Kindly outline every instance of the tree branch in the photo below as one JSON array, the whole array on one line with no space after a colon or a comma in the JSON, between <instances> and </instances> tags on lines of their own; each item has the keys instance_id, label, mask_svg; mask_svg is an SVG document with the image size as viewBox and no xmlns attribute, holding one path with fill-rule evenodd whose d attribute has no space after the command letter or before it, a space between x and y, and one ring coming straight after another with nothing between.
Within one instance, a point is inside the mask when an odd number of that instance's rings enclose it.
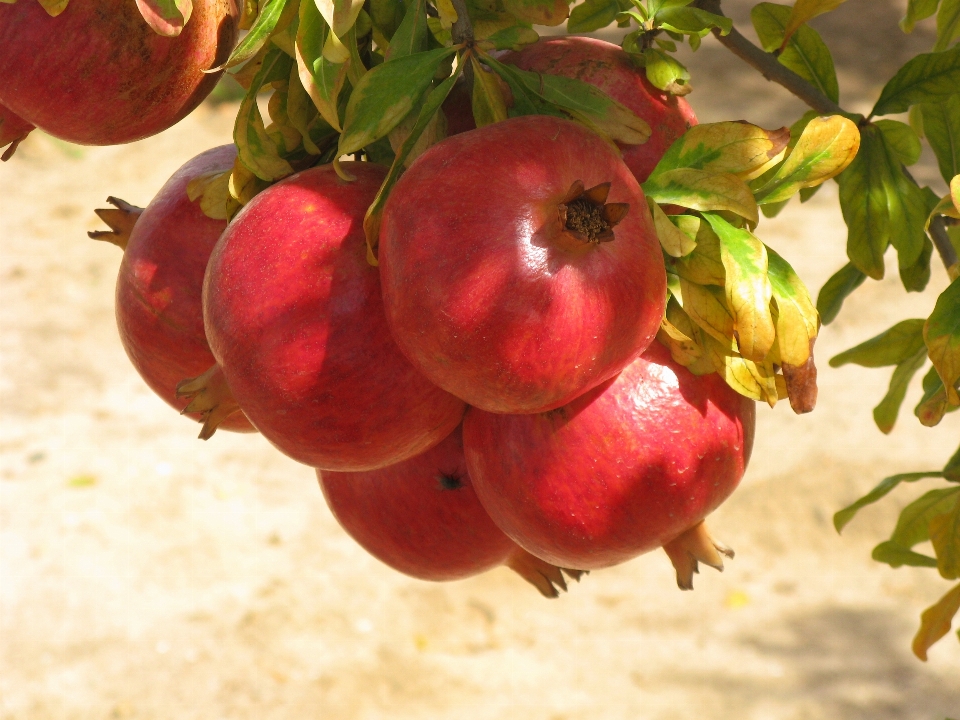
<instances>
[{"instance_id":1,"label":"tree branch","mask_svg":"<svg viewBox=\"0 0 960 720\"><path fill-rule=\"evenodd\" d=\"M757 70L768 80L779 84L803 101L815 111L825 114L847 114L840 105L834 102L816 87L780 63L775 54L766 52L754 44L734 28L728 35L721 35L719 28L714 28L712 32L719 42L740 58ZM929 234L947 271L956 270L958 257L947 233L943 216L937 216L930 223ZM695 0L693 6L723 17L720 0ZM906 174L914 183L919 185L908 172Z\"/></svg>"},{"instance_id":2,"label":"tree branch","mask_svg":"<svg viewBox=\"0 0 960 720\"><path fill-rule=\"evenodd\" d=\"M463 43L470 47L474 41L474 32L465 1L466 0L451 0L453 6L458 18L451 28L453 43L456 45Z\"/></svg>"}]
</instances>

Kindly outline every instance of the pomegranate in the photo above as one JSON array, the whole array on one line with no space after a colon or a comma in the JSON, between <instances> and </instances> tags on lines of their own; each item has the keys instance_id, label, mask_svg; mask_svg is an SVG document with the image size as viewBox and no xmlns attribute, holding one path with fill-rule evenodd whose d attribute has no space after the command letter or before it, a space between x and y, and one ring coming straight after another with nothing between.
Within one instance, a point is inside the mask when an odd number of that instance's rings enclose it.
<instances>
[{"instance_id":1,"label":"pomegranate","mask_svg":"<svg viewBox=\"0 0 960 720\"><path fill-rule=\"evenodd\" d=\"M330 509L342 527L365 549L387 565L410 576L430 581L444 581L465 578L504 564L514 569L548 597L557 597L558 589L567 590L561 570L536 558L518 546L497 528L478 501L471 485L464 458L461 428L457 429L433 448L411 459L380 469L364 472L317 471L319 482ZM579 580L580 572L568 570L567 574Z\"/></svg>"},{"instance_id":2,"label":"pomegranate","mask_svg":"<svg viewBox=\"0 0 960 720\"><path fill-rule=\"evenodd\" d=\"M38 2L22 0L13 4L0 4L0 101L28 122L57 137L79 144L102 145L129 142L161 132L189 114L214 87L220 74L201 72L224 62L233 48L237 33L237 12L233 0L194 0L192 14L179 37L161 37L149 27L132 0L72 0L58 17L50 17Z\"/></svg>"},{"instance_id":3,"label":"pomegranate","mask_svg":"<svg viewBox=\"0 0 960 720\"><path fill-rule=\"evenodd\" d=\"M594 85L625 106L650 125L652 133L647 142L639 145L620 145L623 160L640 182L644 182L671 144L698 121L686 100L656 88L647 79L643 70L634 63L629 54L616 45L599 39L579 36L566 36L545 39L503 56L501 62L512 64L523 70L575 78Z\"/></svg>"},{"instance_id":4,"label":"pomegranate","mask_svg":"<svg viewBox=\"0 0 960 720\"><path fill-rule=\"evenodd\" d=\"M330 164L295 174L261 192L236 215L213 252L204 283L204 319L209 343L235 398L258 430L283 452L306 465L331 470L356 471L380 468L419 454L441 441L460 423L465 409L463 402L430 383L403 357L390 335L384 315L378 270L367 263L363 218L385 176L386 169L368 162L344 163L344 168L357 178L352 183L341 180Z\"/></svg>"},{"instance_id":5,"label":"pomegranate","mask_svg":"<svg viewBox=\"0 0 960 720\"><path fill-rule=\"evenodd\" d=\"M203 373L216 364L205 337L202 312L202 290L204 273L212 250L227 223L207 217L196 202L190 202L186 187L194 178L208 173L229 171L237 154L233 144L209 150L188 161L167 181L144 211L114 197L109 199L116 208L97 210L98 215L114 230L90 232L91 238L111 241L124 249L116 286L116 315L122 343L135 368L150 387L164 400L179 410L186 408L189 401L177 397L176 388L181 380ZM203 436L208 437L217 426L236 431L254 431L235 403L222 402L215 417L208 417L195 405L189 413L194 419L206 421ZM230 397L225 387L221 387L219 395Z\"/></svg>"},{"instance_id":6,"label":"pomegranate","mask_svg":"<svg viewBox=\"0 0 960 720\"><path fill-rule=\"evenodd\" d=\"M617 377L552 412L527 415L499 415L471 409L464 420L464 444L468 468L479 499L498 526L526 550L552 564L590 569L614 565L673 541L685 531L693 531L670 550L682 562L685 550L693 552L705 533L701 521L733 492L743 475L752 447L755 422L754 403L733 391L716 373L697 377L671 359L669 351L657 342ZM691 573L695 565L688 562L684 572Z\"/></svg>"},{"instance_id":7,"label":"pomegranate","mask_svg":"<svg viewBox=\"0 0 960 720\"><path fill-rule=\"evenodd\" d=\"M429 379L470 404L492 412L529 413L557 408L619 372L647 347L659 327L665 305L665 273L660 247L641 188L613 148L579 124L549 116L524 116L444 139L424 153L399 180L385 206L380 235L380 267L387 320L401 349Z\"/></svg>"},{"instance_id":8,"label":"pomegranate","mask_svg":"<svg viewBox=\"0 0 960 720\"><path fill-rule=\"evenodd\" d=\"M4 106L0 104L0 149L7 148L0 156L0 160L7 161L12 156L20 142L33 130L34 126L27 122Z\"/></svg>"}]
</instances>

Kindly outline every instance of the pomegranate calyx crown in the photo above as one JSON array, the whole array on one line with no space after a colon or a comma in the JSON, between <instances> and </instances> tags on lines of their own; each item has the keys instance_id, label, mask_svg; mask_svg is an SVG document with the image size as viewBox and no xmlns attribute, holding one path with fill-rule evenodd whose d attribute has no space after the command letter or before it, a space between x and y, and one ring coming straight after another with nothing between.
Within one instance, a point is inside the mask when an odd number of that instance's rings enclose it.
<instances>
[{"instance_id":1,"label":"pomegranate calyx crown","mask_svg":"<svg viewBox=\"0 0 960 720\"><path fill-rule=\"evenodd\" d=\"M605 203L612 183L602 183L586 190L582 181L577 180L571 186L564 198L558 206L558 215L563 230L581 242L595 244L612 241L615 237L613 229L628 214L630 207L628 203Z\"/></svg>"}]
</instances>

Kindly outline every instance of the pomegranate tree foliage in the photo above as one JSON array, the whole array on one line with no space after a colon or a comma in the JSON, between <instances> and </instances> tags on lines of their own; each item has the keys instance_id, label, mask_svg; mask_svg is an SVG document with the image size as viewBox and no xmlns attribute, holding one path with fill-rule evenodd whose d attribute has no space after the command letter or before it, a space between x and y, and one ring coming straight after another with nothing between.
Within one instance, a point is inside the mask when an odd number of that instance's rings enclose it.
<instances>
[{"instance_id":1,"label":"pomegranate tree foliage","mask_svg":"<svg viewBox=\"0 0 960 720\"><path fill-rule=\"evenodd\" d=\"M830 50L808 21L839 6L845 0L797 0L793 6L761 1L750 12L760 47L739 34L717 0L586 0L572 7L561 0L242 0L241 26L248 31L224 66L246 91L233 132L239 156L232 170L196 178L187 190L209 216L226 220L261 190L298 170L329 161L349 180L337 158L353 153L391 168L365 219L369 262L376 264L380 213L394 183L409 163L446 133L440 108L459 78L468 82L477 127L525 114L549 114L576 120L611 142L642 144L652 133L647 123L593 86L573 79L527 72L497 60L495 50L518 49L539 39L533 25L566 25L569 33L592 32L615 23L626 31L621 45L655 87L680 96L690 92L690 73L674 55L680 42L696 50L708 33L767 77L787 87L812 108L789 128L768 130L739 121L695 126L675 142L643 184L667 263L669 300L658 337L676 360L699 374L717 372L740 394L771 404L787 398L796 413L812 411L817 396L813 347L821 324L835 320L845 299L867 279L884 278L886 249L893 244L900 278L906 292L925 289L935 249L952 281L925 318L909 319L831 359L831 366L894 367L888 391L873 411L876 424L884 434L893 430L910 381L930 362L922 381L924 395L913 413L930 428L960 404L960 101L960 0L910 0L900 27L910 33L918 21L936 15L937 39L931 51L912 58L888 80L867 117L839 107L839 87ZM863 508L902 484L937 478L946 482L905 507L891 537L873 550L874 559L892 565L934 566L947 581L960 579L960 449L941 470L893 475L834 517L838 532ZM755 235L761 214L772 217L797 194L804 203L831 177L838 181L841 210L848 228L847 263L827 281L815 303L790 265ZM924 612L912 649L921 658L947 632L960 607L960 583ZM176 37L190 18L193 0L135 0L145 20L158 34ZM923 139L937 157L944 187L919 187L906 168L919 160ZM69 0L38 0L52 16L61 13ZM269 92L266 120L256 100ZM929 539L933 556L912 549ZM909 123L884 117L909 111Z\"/></svg>"}]
</instances>

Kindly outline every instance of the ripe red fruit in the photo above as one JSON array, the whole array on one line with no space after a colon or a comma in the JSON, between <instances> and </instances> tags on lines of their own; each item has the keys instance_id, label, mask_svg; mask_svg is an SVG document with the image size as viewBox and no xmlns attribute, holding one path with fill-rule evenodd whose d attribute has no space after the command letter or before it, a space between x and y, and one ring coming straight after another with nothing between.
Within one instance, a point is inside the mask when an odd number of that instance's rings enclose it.
<instances>
[{"instance_id":1,"label":"ripe red fruit","mask_svg":"<svg viewBox=\"0 0 960 720\"><path fill-rule=\"evenodd\" d=\"M50 17L38 2L22 0L13 4L0 4L0 101L26 120L50 134L79 144L102 145L129 142L161 132L189 114L214 87L220 75L201 72L224 62L233 48L237 32L236 6L231 0L195 0L189 20L178 37L161 37L148 26L132 0L72 0L58 17Z\"/></svg>"},{"instance_id":2,"label":"ripe red fruit","mask_svg":"<svg viewBox=\"0 0 960 720\"><path fill-rule=\"evenodd\" d=\"M614 565L666 544L695 526L733 492L743 475L752 447L755 422L755 404L729 388L716 373L697 377L673 361L664 346L656 343L616 378L552 412L532 415L498 415L470 409L464 421L464 441L467 464L478 497L497 525L526 550L552 564L591 569Z\"/></svg>"},{"instance_id":3,"label":"ripe red fruit","mask_svg":"<svg viewBox=\"0 0 960 720\"><path fill-rule=\"evenodd\" d=\"M0 104L0 150L7 148L0 156L0 160L6 161L12 156L20 142L33 130L34 126L27 122L4 106Z\"/></svg>"},{"instance_id":4,"label":"ripe red fruit","mask_svg":"<svg viewBox=\"0 0 960 720\"><path fill-rule=\"evenodd\" d=\"M466 469L461 430L457 428L437 446L406 461L376 470L352 473L317 470L318 480L328 505L341 526L365 549L387 565L410 576L431 581L444 581L465 578L504 564L514 569L549 597L557 597L557 588L567 589L560 569L538 560L521 549L494 524L478 501ZM580 572L567 571L571 577L579 578Z\"/></svg>"},{"instance_id":5,"label":"ripe red fruit","mask_svg":"<svg viewBox=\"0 0 960 720\"><path fill-rule=\"evenodd\" d=\"M461 421L465 406L461 401L430 383L403 357L390 335L383 312L378 270L367 263L363 219L385 176L387 169L370 163L344 163L344 167L357 178L352 183L341 180L330 165L310 169L285 179L260 193L236 215L213 252L204 284L204 319L209 343L236 400L259 431L283 452L312 467L348 471L366 470L386 466L424 452L448 435Z\"/></svg>"},{"instance_id":6,"label":"ripe red fruit","mask_svg":"<svg viewBox=\"0 0 960 720\"><path fill-rule=\"evenodd\" d=\"M553 117L526 115L443 140L424 153L398 181L384 209L379 244L384 303L391 330L404 353L433 382L475 406L494 412L537 412L557 407L619 372L645 349L656 333L663 314L666 288L662 254L641 188L611 147L580 125Z\"/></svg>"},{"instance_id":7,"label":"ripe red fruit","mask_svg":"<svg viewBox=\"0 0 960 720\"><path fill-rule=\"evenodd\" d=\"M644 182L671 144L697 122L695 115L687 102L683 99L654 87L646 78L644 70L636 65L628 54L618 46L600 39L578 36L566 36L541 40L518 51L505 54L500 60L525 70L579 79L595 86L631 110L650 125L652 133L647 142L639 145L620 145L624 160L639 182Z\"/></svg>"},{"instance_id":8,"label":"ripe red fruit","mask_svg":"<svg viewBox=\"0 0 960 720\"><path fill-rule=\"evenodd\" d=\"M145 210L116 199L109 199L117 208L96 211L113 228L113 232L90 232L91 237L110 241L124 249L116 286L116 315L121 341L132 363L146 383L164 400L179 410L183 410L189 402L176 396L176 387L181 380L204 373L216 363L205 338L202 313L202 290L204 273L212 250L227 224L225 220L213 220L203 213L198 202L190 202L186 187L194 178L209 173L228 171L233 167L236 148L231 144L209 150L188 161L167 181ZM221 407L216 422L225 429L250 432L254 429L234 405ZM187 413L196 420L202 420L200 412Z\"/></svg>"}]
</instances>

